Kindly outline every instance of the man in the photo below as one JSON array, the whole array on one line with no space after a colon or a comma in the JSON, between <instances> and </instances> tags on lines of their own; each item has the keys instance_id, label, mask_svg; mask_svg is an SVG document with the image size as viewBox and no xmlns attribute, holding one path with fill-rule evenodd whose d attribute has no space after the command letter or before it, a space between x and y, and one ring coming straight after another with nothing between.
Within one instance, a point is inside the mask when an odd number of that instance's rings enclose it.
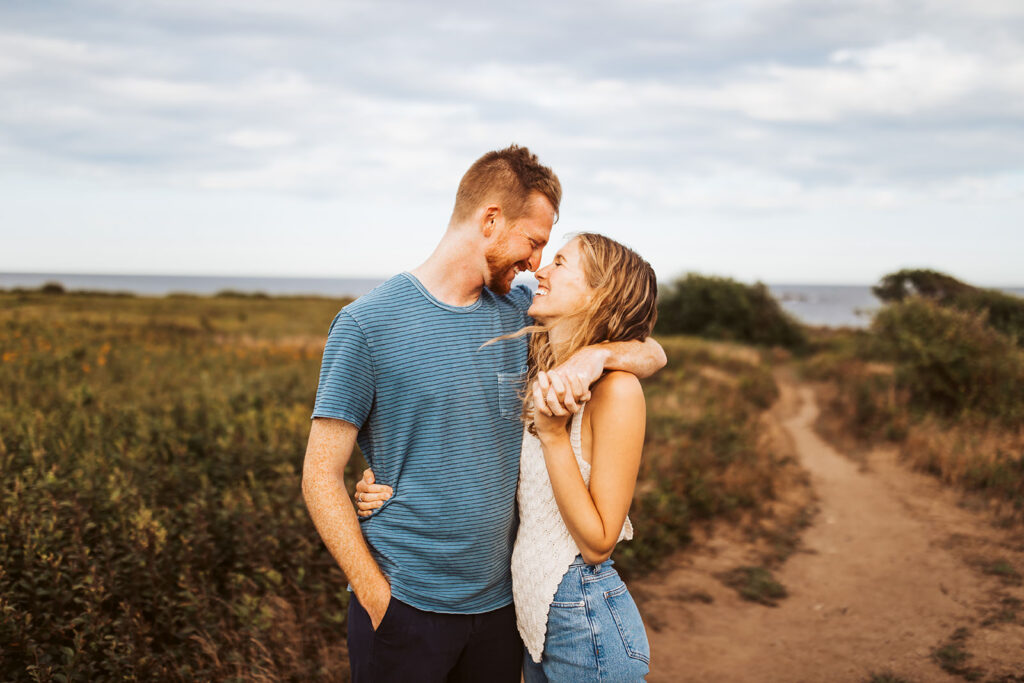
<instances>
[{"instance_id":1,"label":"man","mask_svg":"<svg viewBox=\"0 0 1024 683\"><path fill-rule=\"evenodd\" d=\"M560 204L561 187L556 175L525 148L514 146L486 154L472 165L460 182L449 226L431 257L410 273L401 273L345 308L334 318L326 345L303 474L303 491L310 514L325 544L347 576L353 590L348 619L350 661L354 681L519 681L522 653L512 602L510 567L521 434L519 389L526 371L527 343L524 337L483 347L483 343L531 323L526 313L533 297L526 287L510 288L517 272L537 269ZM665 363L660 346L653 341L603 345L582 350L560 369L574 390L559 388L569 409L607 367L649 376ZM360 525L341 476L357 440L378 482L392 486L394 495Z\"/></svg>"}]
</instances>

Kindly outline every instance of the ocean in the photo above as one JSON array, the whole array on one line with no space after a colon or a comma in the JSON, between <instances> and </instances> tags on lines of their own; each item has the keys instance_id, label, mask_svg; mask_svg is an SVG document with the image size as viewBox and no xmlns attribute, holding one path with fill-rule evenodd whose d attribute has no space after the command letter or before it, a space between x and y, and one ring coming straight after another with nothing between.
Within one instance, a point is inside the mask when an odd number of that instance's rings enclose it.
<instances>
[{"instance_id":1,"label":"ocean","mask_svg":"<svg viewBox=\"0 0 1024 683\"><path fill-rule=\"evenodd\" d=\"M359 297L383 282L383 278L314 278L145 275L71 274L67 273L0 273L0 290L18 287L35 288L49 282L59 282L68 290L94 290L118 292L130 292L141 295L158 296L174 293L209 295L225 290L244 292L261 292L271 295L310 295L340 297ZM784 309L805 324L832 327L865 327L870 324L871 314L881 305L866 285L769 284L768 288ZM1006 292L1024 297L1024 288L1005 288ZM525 277L516 281L533 286L533 279Z\"/></svg>"}]
</instances>

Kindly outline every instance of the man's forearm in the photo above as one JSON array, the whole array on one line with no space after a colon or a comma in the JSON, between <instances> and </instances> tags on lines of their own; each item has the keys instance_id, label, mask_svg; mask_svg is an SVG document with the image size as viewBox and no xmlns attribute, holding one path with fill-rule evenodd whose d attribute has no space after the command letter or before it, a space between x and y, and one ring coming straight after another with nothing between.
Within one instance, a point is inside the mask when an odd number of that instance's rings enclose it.
<instances>
[{"instance_id":1,"label":"man's forearm","mask_svg":"<svg viewBox=\"0 0 1024 683\"><path fill-rule=\"evenodd\" d=\"M347 494L343 479L339 476L328 474L304 474L303 483L304 496L311 518L325 545L348 579L357 595L362 600L370 593L376 594L387 585L387 580L373 558L363 537L355 511Z\"/></svg>"},{"instance_id":2,"label":"man's forearm","mask_svg":"<svg viewBox=\"0 0 1024 683\"><path fill-rule=\"evenodd\" d=\"M667 359L661 345L650 336L645 341L611 342L601 344L596 347L602 349L607 355L604 365L605 370L622 370L641 378L649 377L665 366Z\"/></svg>"}]
</instances>

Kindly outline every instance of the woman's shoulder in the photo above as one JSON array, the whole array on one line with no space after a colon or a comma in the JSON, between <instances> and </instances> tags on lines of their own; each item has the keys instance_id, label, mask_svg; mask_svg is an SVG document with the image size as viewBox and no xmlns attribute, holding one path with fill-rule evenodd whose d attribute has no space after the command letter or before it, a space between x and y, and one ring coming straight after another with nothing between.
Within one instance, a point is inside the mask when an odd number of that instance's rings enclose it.
<instances>
[{"instance_id":1,"label":"woman's shoulder","mask_svg":"<svg viewBox=\"0 0 1024 683\"><path fill-rule=\"evenodd\" d=\"M630 372L614 370L607 373L591 387L591 399L590 404L592 408L599 409L605 406L615 405L620 407L625 404L638 402L642 403L644 399L641 383L637 377Z\"/></svg>"}]
</instances>

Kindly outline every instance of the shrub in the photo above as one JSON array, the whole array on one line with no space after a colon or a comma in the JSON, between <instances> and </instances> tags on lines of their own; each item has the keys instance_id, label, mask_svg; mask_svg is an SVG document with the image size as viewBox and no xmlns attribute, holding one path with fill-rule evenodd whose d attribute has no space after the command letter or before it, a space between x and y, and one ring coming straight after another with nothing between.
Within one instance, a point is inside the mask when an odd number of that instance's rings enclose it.
<instances>
[{"instance_id":1,"label":"shrub","mask_svg":"<svg viewBox=\"0 0 1024 683\"><path fill-rule=\"evenodd\" d=\"M942 306L975 313L986 313L988 322L992 327L1013 339L1016 344L1024 345L1024 299L996 290L979 288L937 271L922 269L905 269L885 276L872 290L876 297L886 303L898 303L915 296L928 299Z\"/></svg>"},{"instance_id":2,"label":"shrub","mask_svg":"<svg viewBox=\"0 0 1024 683\"><path fill-rule=\"evenodd\" d=\"M770 346L774 345L790 348L802 347L806 341L802 327L782 309L763 284L748 285L726 278L689 274L660 291L657 332L667 334L689 334Z\"/></svg>"},{"instance_id":3,"label":"shrub","mask_svg":"<svg viewBox=\"0 0 1024 683\"><path fill-rule=\"evenodd\" d=\"M876 315L872 328L896 364L896 383L908 392L911 403L919 408L949 416L968 411L976 411L988 416L1010 421L1022 416L1019 388L1024 380L1024 356L1011 340L988 325L985 315L944 308L923 298L914 298L886 307Z\"/></svg>"}]
</instances>

